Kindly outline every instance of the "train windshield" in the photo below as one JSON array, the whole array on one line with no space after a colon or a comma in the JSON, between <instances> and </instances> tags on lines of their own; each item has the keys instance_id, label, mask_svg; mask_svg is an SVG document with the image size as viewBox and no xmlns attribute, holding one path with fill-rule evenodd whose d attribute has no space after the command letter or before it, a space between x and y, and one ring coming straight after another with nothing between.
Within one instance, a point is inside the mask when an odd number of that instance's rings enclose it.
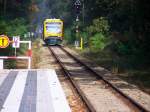
<instances>
[{"instance_id":1,"label":"train windshield","mask_svg":"<svg viewBox=\"0 0 150 112\"><path fill-rule=\"evenodd\" d=\"M56 22L54 23L46 23L46 31L52 33L60 33L61 31L61 23Z\"/></svg>"}]
</instances>

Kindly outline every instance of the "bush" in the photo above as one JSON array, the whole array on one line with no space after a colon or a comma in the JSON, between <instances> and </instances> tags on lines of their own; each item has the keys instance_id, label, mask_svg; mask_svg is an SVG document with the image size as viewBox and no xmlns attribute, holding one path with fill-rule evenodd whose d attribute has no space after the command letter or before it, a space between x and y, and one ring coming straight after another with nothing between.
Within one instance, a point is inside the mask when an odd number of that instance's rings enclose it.
<instances>
[{"instance_id":1,"label":"bush","mask_svg":"<svg viewBox=\"0 0 150 112\"><path fill-rule=\"evenodd\" d=\"M91 36L90 43L90 44L92 51L96 51L103 50L105 46L106 46L108 41L105 36L101 33L99 33L95 34L92 38Z\"/></svg>"},{"instance_id":2,"label":"bush","mask_svg":"<svg viewBox=\"0 0 150 112\"><path fill-rule=\"evenodd\" d=\"M90 47L92 50L93 51L99 51L104 49L104 48L107 44L109 40L109 26L107 18L103 17L99 17L101 18L95 19L93 20L93 24L86 28L87 33L88 32L90 39L89 38Z\"/></svg>"},{"instance_id":3,"label":"bush","mask_svg":"<svg viewBox=\"0 0 150 112\"><path fill-rule=\"evenodd\" d=\"M93 20L93 24L91 26L87 27L87 33L88 31L90 35L92 35L98 33L102 33L104 35L108 35L109 34L109 30L110 26L109 27L108 21L105 17L101 17L97 19L95 19Z\"/></svg>"}]
</instances>

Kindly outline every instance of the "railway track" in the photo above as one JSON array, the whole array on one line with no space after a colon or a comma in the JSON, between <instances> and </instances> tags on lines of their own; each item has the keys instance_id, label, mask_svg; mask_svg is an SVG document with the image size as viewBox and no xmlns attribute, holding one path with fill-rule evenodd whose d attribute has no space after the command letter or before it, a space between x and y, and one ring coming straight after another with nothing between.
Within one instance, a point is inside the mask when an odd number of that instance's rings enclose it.
<instances>
[{"instance_id":1,"label":"railway track","mask_svg":"<svg viewBox=\"0 0 150 112\"><path fill-rule=\"evenodd\" d=\"M48 48L49 49L57 60L63 70L67 76L71 81L73 85L76 89L79 94L86 105L91 112L114 111L119 111L119 112L123 111L128 112L128 111L143 112L148 112L148 110L147 110L132 99L123 93L109 82L110 81L105 80L105 79L90 68L85 64L73 56L64 49L62 47L52 46Z\"/></svg>"}]
</instances>

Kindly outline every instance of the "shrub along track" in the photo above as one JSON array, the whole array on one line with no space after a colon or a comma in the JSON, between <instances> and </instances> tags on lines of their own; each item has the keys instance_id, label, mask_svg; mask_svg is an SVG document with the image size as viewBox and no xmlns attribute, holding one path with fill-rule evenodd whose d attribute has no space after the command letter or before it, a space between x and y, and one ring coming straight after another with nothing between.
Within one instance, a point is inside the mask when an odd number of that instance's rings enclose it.
<instances>
[{"instance_id":1,"label":"shrub along track","mask_svg":"<svg viewBox=\"0 0 150 112\"><path fill-rule=\"evenodd\" d=\"M52 46L54 47L49 47L50 50L56 58L57 60L60 64L65 73L69 76L69 78L72 82L74 86L80 94L82 98L85 102L90 111L94 112L98 112L117 111L122 112L139 111L139 112L143 111L143 112L148 110L145 109L140 105L124 94L110 83L91 69L83 63L81 62L70 54L60 47Z\"/></svg>"}]
</instances>

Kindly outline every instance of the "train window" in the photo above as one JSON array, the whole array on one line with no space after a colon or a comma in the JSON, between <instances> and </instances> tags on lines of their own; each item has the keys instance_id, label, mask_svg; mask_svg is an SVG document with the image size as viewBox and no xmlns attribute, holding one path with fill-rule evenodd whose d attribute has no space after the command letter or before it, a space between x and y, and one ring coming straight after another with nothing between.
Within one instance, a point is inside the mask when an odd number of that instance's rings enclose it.
<instances>
[{"instance_id":1,"label":"train window","mask_svg":"<svg viewBox=\"0 0 150 112\"><path fill-rule=\"evenodd\" d=\"M55 23L57 22L53 23L46 23L46 31L52 33L60 33L61 31L61 23Z\"/></svg>"}]
</instances>

